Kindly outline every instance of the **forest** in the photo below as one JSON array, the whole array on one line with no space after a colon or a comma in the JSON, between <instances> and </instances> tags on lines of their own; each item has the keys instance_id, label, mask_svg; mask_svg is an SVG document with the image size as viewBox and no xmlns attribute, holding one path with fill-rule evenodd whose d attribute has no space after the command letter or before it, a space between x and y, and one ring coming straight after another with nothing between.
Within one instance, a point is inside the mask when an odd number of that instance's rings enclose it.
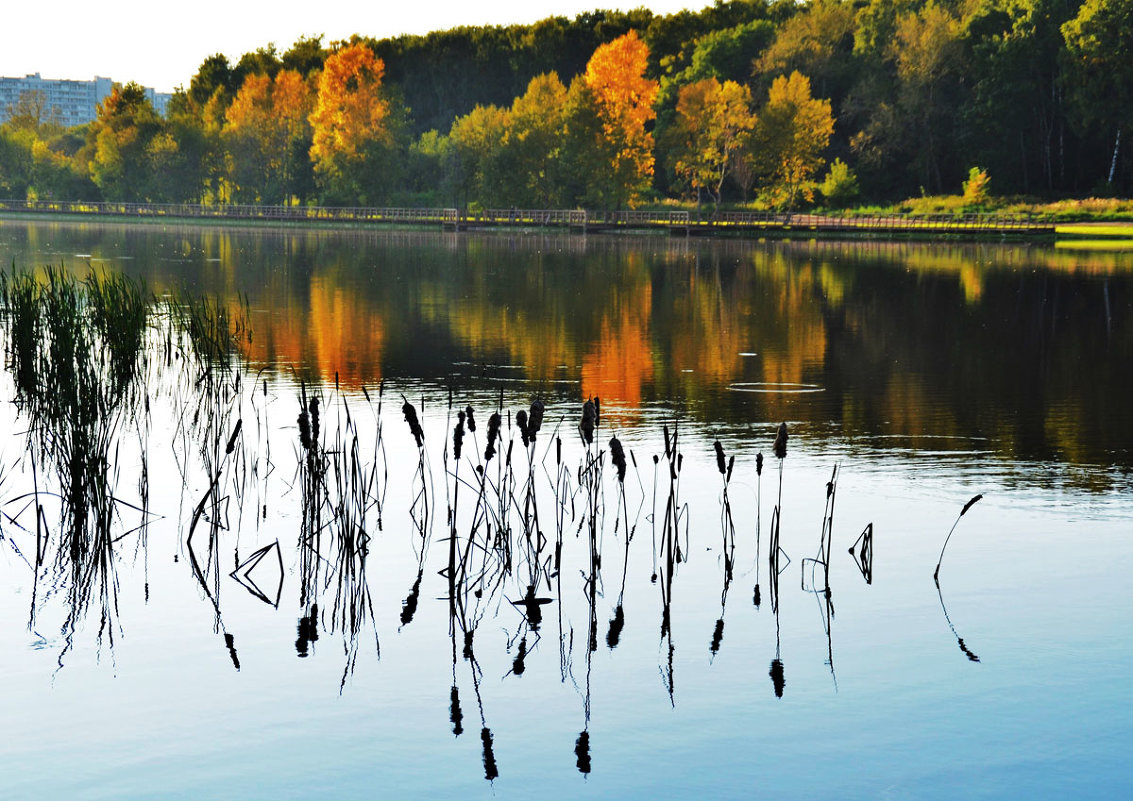
<instances>
[{"instance_id":1,"label":"forest","mask_svg":"<svg viewBox=\"0 0 1133 801\"><path fill-rule=\"evenodd\" d=\"M160 117L137 84L116 85L89 125L63 129L36 92L23 96L0 128L0 198L158 202L613 209L663 203L730 204L761 208L841 207L963 191L975 201L988 194L1035 199L1128 195L1133 178L1127 131L1133 118L1133 0L719 0L704 9L659 16L645 9L554 17L529 25L469 27L380 40L357 35L347 42L303 37L282 52L273 42L232 62L222 54L209 55Z\"/></svg>"}]
</instances>

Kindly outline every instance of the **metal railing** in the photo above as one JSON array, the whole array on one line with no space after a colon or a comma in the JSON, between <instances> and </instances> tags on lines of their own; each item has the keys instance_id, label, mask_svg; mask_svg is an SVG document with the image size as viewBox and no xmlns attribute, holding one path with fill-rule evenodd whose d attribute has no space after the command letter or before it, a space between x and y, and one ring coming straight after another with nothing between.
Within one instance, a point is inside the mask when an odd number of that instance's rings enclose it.
<instances>
[{"instance_id":1,"label":"metal railing","mask_svg":"<svg viewBox=\"0 0 1133 801\"><path fill-rule=\"evenodd\" d=\"M156 217L211 220L310 221L442 226L456 229L493 226L554 227L587 230L651 228L691 233L714 231L787 231L796 229L833 232L920 233L957 234L987 232L1018 233L1053 233L1053 225L1018 215L990 214L881 214L868 216L746 211L629 210L601 211L578 209L489 209L463 212L454 208L345 207L229 204L213 205L45 200L0 200L0 213L36 213L151 218Z\"/></svg>"}]
</instances>

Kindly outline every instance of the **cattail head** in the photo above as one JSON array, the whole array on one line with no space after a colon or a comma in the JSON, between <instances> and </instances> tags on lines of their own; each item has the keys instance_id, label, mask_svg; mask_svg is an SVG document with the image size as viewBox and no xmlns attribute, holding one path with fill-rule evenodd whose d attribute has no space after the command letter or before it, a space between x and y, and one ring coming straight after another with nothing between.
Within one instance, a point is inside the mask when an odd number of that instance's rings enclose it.
<instances>
[{"instance_id":1,"label":"cattail head","mask_svg":"<svg viewBox=\"0 0 1133 801\"><path fill-rule=\"evenodd\" d=\"M623 484L627 468L627 464L624 450L622 444L615 435L609 442L611 460L617 469L619 482Z\"/></svg>"},{"instance_id":2,"label":"cattail head","mask_svg":"<svg viewBox=\"0 0 1133 801\"><path fill-rule=\"evenodd\" d=\"M763 463L764 459L762 452L757 452L756 462L757 476L761 476Z\"/></svg>"},{"instance_id":3,"label":"cattail head","mask_svg":"<svg viewBox=\"0 0 1133 801\"><path fill-rule=\"evenodd\" d=\"M502 420L501 416L498 412L494 412L489 416L488 429L488 442L485 451L485 462L489 461L496 452L496 443L499 437Z\"/></svg>"},{"instance_id":4,"label":"cattail head","mask_svg":"<svg viewBox=\"0 0 1133 801\"><path fill-rule=\"evenodd\" d=\"M584 774L589 774L592 769L589 742L589 736L588 732L584 730L580 734L576 741L575 748L577 769Z\"/></svg>"},{"instance_id":5,"label":"cattail head","mask_svg":"<svg viewBox=\"0 0 1133 801\"><path fill-rule=\"evenodd\" d=\"M775 439L773 445L773 450L776 457L780 459L786 458L787 450L787 446L788 436L787 427L785 422L781 422Z\"/></svg>"},{"instance_id":6,"label":"cattail head","mask_svg":"<svg viewBox=\"0 0 1133 801\"><path fill-rule=\"evenodd\" d=\"M319 400L317 396L312 396L309 405L309 409L311 416L312 440L317 442L319 435L319 423L320 419L319 408Z\"/></svg>"},{"instance_id":7,"label":"cattail head","mask_svg":"<svg viewBox=\"0 0 1133 801\"><path fill-rule=\"evenodd\" d=\"M458 422L453 431L453 451L455 460L459 461L461 457L462 443L464 435L465 422L466 418L465 412L458 412Z\"/></svg>"},{"instance_id":8,"label":"cattail head","mask_svg":"<svg viewBox=\"0 0 1133 801\"><path fill-rule=\"evenodd\" d=\"M301 412L297 419L300 432L300 438L303 449L309 451L312 447L313 441L311 435L309 414L306 409L301 407Z\"/></svg>"},{"instance_id":9,"label":"cattail head","mask_svg":"<svg viewBox=\"0 0 1133 801\"><path fill-rule=\"evenodd\" d=\"M582 416L580 427L585 443L590 446L593 442L593 436L594 430L597 424L597 409L592 399L588 399L583 405Z\"/></svg>"},{"instance_id":10,"label":"cattail head","mask_svg":"<svg viewBox=\"0 0 1133 801\"><path fill-rule=\"evenodd\" d=\"M724 450L718 438L714 443L714 447L718 471L721 475L725 475L726 469L726 462Z\"/></svg>"},{"instance_id":11,"label":"cattail head","mask_svg":"<svg viewBox=\"0 0 1133 801\"><path fill-rule=\"evenodd\" d=\"M463 715L460 704L459 692L459 688L454 684L451 689L450 694L450 720L453 725L453 732L454 736L459 736L463 731Z\"/></svg>"},{"instance_id":12,"label":"cattail head","mask_svg":"<svg viewBox=\"0 0 1133 801\"><path fill-rule=\"evenodd\" d=\"M483 727L481 733L481 738L483 746L483 759L486 779L492 781L500 776L499 774L493 749L493 740L491 732L489 728Z\"/></svg>"},{"instance_id":13,"label":"cattail head","mask_svg":"<svg viewBox=\"0 0 1133 801\"><path fill-rule=\"evenodd\" d=\"M713 655L717 654L722 643L722 639L724 628L724 622L723 617L717 620L710 645L710 651Z\"/></svg>"},{"instance_id":14,"label":"cattail head","mask_svg":"<svg viewBox=\"0 0 1133 801\"><path fill-rule=\"evenodd\" d=\"M236 442L242 428L242 418L239 418L229 439L226 446L226 454L231 454L235 447Z\"/></svg>"},{"instance_id":15,"label":"cattail head","mask_svg":"<svg viewBox=\"0 0 1133 801\"><path fill-rule=\"evenodd\" d=\"M531 437L530 433L528 415L527 411L520 409L515 416L517 426L520 431L523 444L526 448L529 445Z\"/></svg>"},{"instance_id":16,"label":"cattail head","mask_svg":"<svg viewBox=\"0 0 1133 801\"><path fill-rule=\"evenodd\" d=\"M782 698L785 686L784 666L781 660L776 657L771 663L769 674L772 680L776 697Z\"/></svg>"},{"instance_id":17,"label":"cattail head","mask_svg":"<svg viewBox=\"0 0 1133 801\"><path fill-rule=\"evenodd\" d=\"M531 405L528 420L528 431L530 439L533 443L536 439L536 436L541 427L544 415L544 404L540 399L536 398Z\"/></svg>"},{"instance_id":18,"label":"cattail head","mask_svg":"<svg viewBox=\"0 0 1133 801\"><path fill-rule=\"evenodd\" d=\"M465 408L466 423L468 431L475 433L476 429L476 425L473 413L473 409L470 405Z\"/></svg>"},{"instance_id":19,"label":"cattail head","mask_svg":"<svg viewBox=\"0 0 1133 801\"><path fill-rule=\"evenodd\" d=\"M403 404L402 410L406 421L416 442L418 448L423 447L423 430L419 422L416 411L413 405L406 400Z\"/></svg>"}]
</instances>

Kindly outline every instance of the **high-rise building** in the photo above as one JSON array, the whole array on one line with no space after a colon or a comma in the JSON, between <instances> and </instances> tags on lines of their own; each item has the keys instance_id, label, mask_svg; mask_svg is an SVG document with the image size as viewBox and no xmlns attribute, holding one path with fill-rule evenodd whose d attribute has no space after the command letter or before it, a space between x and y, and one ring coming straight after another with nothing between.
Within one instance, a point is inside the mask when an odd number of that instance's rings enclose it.
<instances>
[{"instance_id":1,"label":"high-rise building","mask_svg":"<svg viewBox=\"0 0 1133 801\"><path fill-rule=\"evenodd\" d=\"M97 104L111 92L114 83L110 78L96 77L91 81L43 79L38 72L21 78L0 77L0 124L7 121L23 97L34 102L38 101L42 121L54 120L67 127L88 123L95 119ZM146 93L157 112L163 115L171 95L146 88Z\"/></svg>"}]
</instances>

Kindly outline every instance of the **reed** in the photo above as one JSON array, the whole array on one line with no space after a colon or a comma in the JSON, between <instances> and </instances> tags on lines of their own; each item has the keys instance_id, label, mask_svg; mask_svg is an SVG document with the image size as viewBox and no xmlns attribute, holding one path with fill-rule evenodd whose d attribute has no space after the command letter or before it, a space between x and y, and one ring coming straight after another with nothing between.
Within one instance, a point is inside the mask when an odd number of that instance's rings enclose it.
<instances>
[{"instance_id":1,"label":"reed","mask_svg":"<svg viewBox=\"0 0 1133 801\"><path fill-rule=\"evenodd\" d=\"M934 571L934 580L939 585L938 577L945 550L957 526L961 519L983 496L981 493L973 497L962 507L947 536L943 544L937 564Z\"/></svg>"}]
</instances>

